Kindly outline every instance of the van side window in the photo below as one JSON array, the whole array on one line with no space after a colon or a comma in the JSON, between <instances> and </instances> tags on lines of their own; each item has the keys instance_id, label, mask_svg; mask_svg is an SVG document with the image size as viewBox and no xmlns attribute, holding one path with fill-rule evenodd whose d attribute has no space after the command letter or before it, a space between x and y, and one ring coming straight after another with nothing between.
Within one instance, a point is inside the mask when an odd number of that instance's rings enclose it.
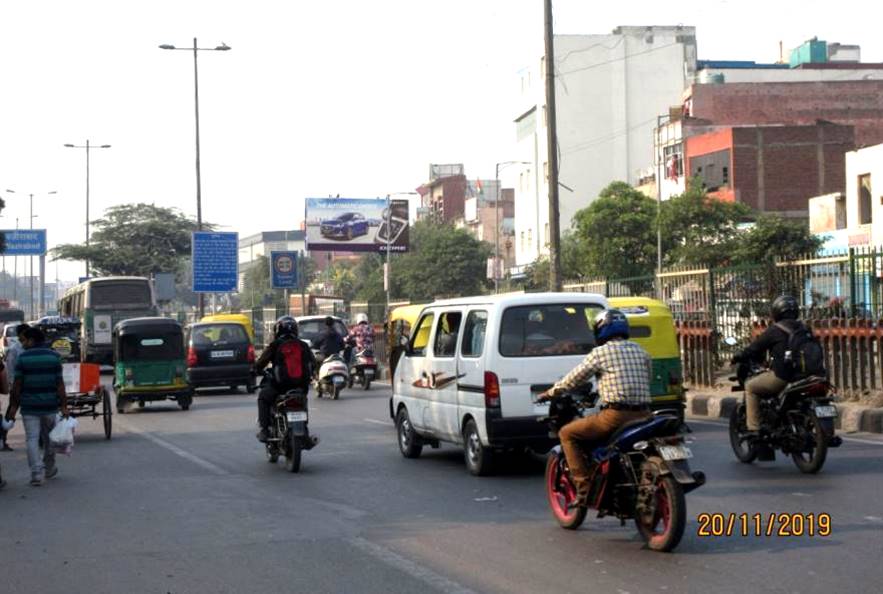
<instances>
[{"instance_id":1,"label":"van side window","mask_svg":"<svg viewBox=\"0 0 883 594\"><path fill-rule=\"evenodd\" d=\"M426 346L427 346L434 317L434 313L426 313L420 320L417 325L412 337L410 347L410 356L424 356Z\"/></svg>"},{"instance_id":2,"label":"van side window","mask_svg":"<svg viewBox=\"0 0 883 594\"><path fill-rule=\"evenodd\" d=\"M469 313L464 327L463 338L461 349L461 355L464 357L479 357L482 355L486 331L488 315L486 311L480 311L476 310Z\"/></svg>"},{"instance_id":3,"label":"van side window","mask_svg":"<svg viewBox=\"0 0 883 594\"><path fill-rule=\"evenodd\" d=\"M460 325L462 318L462 312L444 312L439 318L434 346L434 353L436 357L453 357L456 352L456 348Z\"/></svg>"}]
</instances>

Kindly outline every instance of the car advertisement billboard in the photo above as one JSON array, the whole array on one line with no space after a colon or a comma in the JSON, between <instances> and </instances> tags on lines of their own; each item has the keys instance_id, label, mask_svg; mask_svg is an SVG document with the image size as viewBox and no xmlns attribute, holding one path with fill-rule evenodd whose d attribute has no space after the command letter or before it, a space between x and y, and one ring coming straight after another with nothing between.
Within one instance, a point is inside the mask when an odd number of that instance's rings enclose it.
<instances>
[{"instance_id":1,"label":"car advertisement billboard","mask_svg":"<svg viewBox=\"0 0 883 594\"><path fill-rule=\"evenodd\" d=\"M388 201L384 198L365 199L361 198L307 198L306 203L306 237L307 249L313 251L385 252L388 243L392 252L408 252L409 205L407 200L397 199Z\"/></svg>"}]
</instances>

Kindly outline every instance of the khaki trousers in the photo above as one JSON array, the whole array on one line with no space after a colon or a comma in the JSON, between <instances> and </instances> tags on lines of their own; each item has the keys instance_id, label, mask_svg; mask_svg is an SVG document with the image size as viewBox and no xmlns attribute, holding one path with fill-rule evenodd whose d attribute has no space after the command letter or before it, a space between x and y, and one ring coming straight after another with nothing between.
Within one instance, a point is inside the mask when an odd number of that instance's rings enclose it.
<instances>
[{"instance_id":1,"label":"khaki trousers","mask_svg":"<svg viewBox=\"0 0 883 594\"><path fill-rule=\"evenodd\" d=\"M588 417L577 419L563 427L559 432L560 441L574 481L578 489L585 489L589 476L589 468L584 457L581 452L581 443L586 444L587 449L601 446L615 432L617 428L628 422L650 417L650 413L646 411L638 411L616 410L608 408Z\"/></svg>"},{"instance_id":2,"label":"khaki trousers","mask_svg":"<svg viewBox=\"0 0 883 594\"><path fill-rule=\"evenodd\" d=\"M770 397L778 395L788 383L776 376L773 371L768 370L753 377L745 383L746 395L746 423L748 431L757 431L760 429L759 409L759 397Z\"/></svg>"}]
</instances>

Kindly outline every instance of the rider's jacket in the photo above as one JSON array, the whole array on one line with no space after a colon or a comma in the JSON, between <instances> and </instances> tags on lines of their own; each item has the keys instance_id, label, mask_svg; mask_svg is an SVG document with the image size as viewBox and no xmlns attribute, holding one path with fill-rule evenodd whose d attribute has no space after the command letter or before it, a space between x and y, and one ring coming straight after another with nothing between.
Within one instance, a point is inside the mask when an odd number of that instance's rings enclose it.
<instances>
[{"instance_id":1,"label":"rider's jacket","mask_svg":"<svg viewBox=\"0 0 883 594\"><path fill-rule=\"evenodd\" d=\"M759 363L764 363L768 352L770 356L770 367L778 378L788 382L790 372L787 368L785 356L789 340L788 334L782 329L775 325L771 325L741 353L741 360L749 360ZM788 319L779 322L793 331L802 325L801 321Z\"/></svg>"}]
</instances>

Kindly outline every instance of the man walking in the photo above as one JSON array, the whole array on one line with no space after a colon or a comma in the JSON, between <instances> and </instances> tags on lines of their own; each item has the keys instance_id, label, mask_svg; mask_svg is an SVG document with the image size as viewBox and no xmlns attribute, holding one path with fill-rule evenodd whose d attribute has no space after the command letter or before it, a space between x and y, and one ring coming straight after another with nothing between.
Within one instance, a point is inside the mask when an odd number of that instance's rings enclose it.
<instances>
[{"instance_id":1,"label":"man walking","mask_svg":"<svg viewBox=\"0 0 883 594\"><path fill-rule=\"evenodd\" d=\"M55 455L49 440L49 434L56 422L56 416L60 409L63 416L68 416L65 386L63 380L61 359L58 353L44 346L45 336L41 330L30 327L19 337L23 342L24 350L18 357L13 375L14 379L9 406L5 416L8 421L13 420L20 407L26 434L27 456L31 474L31 486L41 486L45 478L53 478L58 472L55 462ZM40 452L40 441L44 445L42 458Z\"/></svg>"},{"instance_id":2,"label":"man walking","mask_svg":"<svg viewBox=\"0 0 883 594\"><path fill-rule=\"evenodd\" d=\"M17 339L13 341L11 345L5 350L5 376L9 387L13 383L15 366L18 356L23 351L23 346L18 338L29 326L23 323L17 325L15 330ZM0 428L0 442L2 442L2 451L13 451L7 442L7 431ZM8 388L2 389L3 393L8 393Z\"/></svg>"}]
</instances>

